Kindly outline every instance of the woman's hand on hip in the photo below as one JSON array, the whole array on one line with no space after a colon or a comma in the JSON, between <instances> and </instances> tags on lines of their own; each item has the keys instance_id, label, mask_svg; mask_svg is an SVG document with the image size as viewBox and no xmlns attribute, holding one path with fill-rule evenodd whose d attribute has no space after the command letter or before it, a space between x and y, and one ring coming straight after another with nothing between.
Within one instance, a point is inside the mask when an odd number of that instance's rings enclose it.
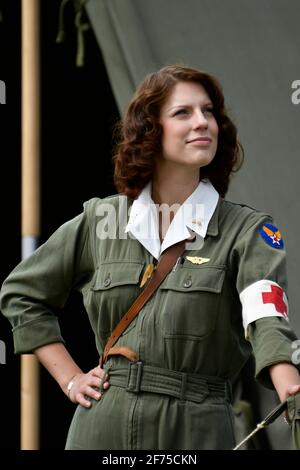
<instances>
[{"instance_id":1,"label":"woman's hand on hip","mask_svg":"<svg viewBox=\"0 0 300 470\"><path fill-rule=\"evenodd\" d=\"M101 399L104 390L107 390L109 387L108 376L106 372L98 366L86 373L79 373L74 376L69 383L67 389L67 396L73 403L77 403L86 408L91 407L92 402L88 399L94 399L98 401Z\"/></svg>"}]
</instances>

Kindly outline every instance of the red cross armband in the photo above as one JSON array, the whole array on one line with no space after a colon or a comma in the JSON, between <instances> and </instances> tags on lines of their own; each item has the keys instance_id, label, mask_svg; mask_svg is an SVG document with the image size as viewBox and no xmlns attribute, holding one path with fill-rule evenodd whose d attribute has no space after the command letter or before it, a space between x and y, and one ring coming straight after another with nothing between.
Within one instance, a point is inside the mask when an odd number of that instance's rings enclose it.
<instances>
[{"instance_id":1,"label":"red cross armband","mask_svg":"<svg viewBox=\"0 0 300 470\"><path fill-rule=\"evenodd\" d=\"M261 318L268 317L282 317L288 320L288 302L287 297L283 289L278 284L273 281L267 280L261 280L252 284L243 290L240 294L240 298L242 306L243 325L246 333L249 324Z\"/></svg>"}]
</instances>

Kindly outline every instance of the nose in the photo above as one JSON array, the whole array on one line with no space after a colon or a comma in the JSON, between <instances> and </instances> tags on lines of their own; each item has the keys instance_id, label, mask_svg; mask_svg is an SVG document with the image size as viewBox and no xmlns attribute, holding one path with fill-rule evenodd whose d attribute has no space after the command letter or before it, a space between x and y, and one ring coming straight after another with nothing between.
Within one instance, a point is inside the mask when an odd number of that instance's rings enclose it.
<instances>
[{"instance_id":1,"label":"nose","mask_svg":"<svg viewBox=\"0 0 300 470\"><path fill-rule=\"evenodd\" d=\"M206 117L200 109L196 109L194 114L193 127L195 129L207 129L208 125L208 122Z\"/></svg>"}]
</instances>

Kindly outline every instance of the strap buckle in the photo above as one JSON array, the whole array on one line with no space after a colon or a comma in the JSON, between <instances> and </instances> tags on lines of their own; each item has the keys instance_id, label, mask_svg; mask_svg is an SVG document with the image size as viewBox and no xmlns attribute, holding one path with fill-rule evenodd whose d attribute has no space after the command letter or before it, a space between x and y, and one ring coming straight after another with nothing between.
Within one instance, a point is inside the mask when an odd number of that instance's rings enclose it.
<instances>
[{"instance_id":1,"label":"strap buckle","mask_svg":"<svg viewBox=\"0 0 300 470\"><path fill-rule=\"evenodd\" d=\"M143 364L140 360L136 362L130 362L128 366L127 382L126 391L135 393L139 393L141 384L142 372L143 368Z\"/></svg>"}]
</instances>

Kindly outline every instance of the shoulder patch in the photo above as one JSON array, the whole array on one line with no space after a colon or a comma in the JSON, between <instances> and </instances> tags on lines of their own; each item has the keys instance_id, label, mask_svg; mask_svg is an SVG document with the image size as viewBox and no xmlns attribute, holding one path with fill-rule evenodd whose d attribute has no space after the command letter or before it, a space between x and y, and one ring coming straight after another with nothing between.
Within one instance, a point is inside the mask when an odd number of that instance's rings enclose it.
<instances>
[{"instance_id":1,"label":"shoulder patch","mask_svg":"<svg viewBox=\"0 0 300 470\"><path fill-rule=\"evenodd\" d=\"M262 225L260 229L260 234L264 241L270 246L276 249L281 249L285 246L284 245L281 234L277 227L271 224L267 223L263 225Z\"/></svg>"}]
</instances>

